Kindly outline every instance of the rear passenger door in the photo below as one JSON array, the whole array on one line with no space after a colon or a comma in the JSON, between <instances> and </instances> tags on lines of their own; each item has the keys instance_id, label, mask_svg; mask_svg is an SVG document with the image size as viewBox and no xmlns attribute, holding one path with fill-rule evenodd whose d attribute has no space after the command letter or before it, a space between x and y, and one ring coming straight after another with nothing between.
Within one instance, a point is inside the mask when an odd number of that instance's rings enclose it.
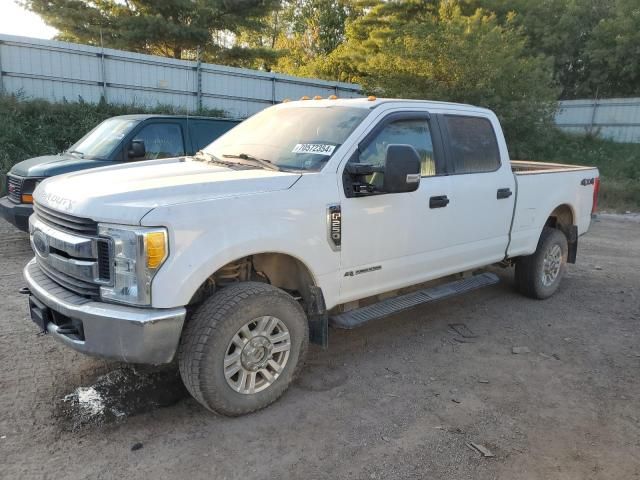
<instances>
[{"instance_id":1,"label":"rear passenger door","mask_svg":"<svg viewBox=\"0 0 640 480\"><path fill-rule=\"evenodd\" d=\"M446 208L450 216L447 225L451 246L457 251L455 263L463 270L486 265L503 259L508 243L515 198L515 180L508 160L508 154L504 141L500 146L491 118L482 116L445 114L438 117L444 136L451 193L450 201Z\"/></svg>"}]
</instances>

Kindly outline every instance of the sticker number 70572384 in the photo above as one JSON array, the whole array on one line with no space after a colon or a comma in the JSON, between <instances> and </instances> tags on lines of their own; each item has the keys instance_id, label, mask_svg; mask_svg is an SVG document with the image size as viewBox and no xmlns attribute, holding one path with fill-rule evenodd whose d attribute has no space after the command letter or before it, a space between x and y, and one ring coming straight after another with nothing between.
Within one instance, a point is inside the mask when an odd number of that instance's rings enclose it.
<instances>
[{"instance_id":1,"label":"sticker number 70572384","mask_svg":"<svg viewBox=\"0 0 640 480\"><path fill-rule=\"evenodd\" d=\"M304 144L296 144L293 149L291 153L308 153L329 156L332 154L335 148L335 145L325 144L310 144L306 143Z\"/></svg>"}]
</instances>

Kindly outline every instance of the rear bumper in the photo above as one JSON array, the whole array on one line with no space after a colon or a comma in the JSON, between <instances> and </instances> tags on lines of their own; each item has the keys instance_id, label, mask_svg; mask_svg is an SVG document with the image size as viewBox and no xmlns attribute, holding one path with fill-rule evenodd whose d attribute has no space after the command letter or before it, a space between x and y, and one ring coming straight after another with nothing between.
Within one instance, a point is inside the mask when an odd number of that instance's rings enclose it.
<instances>
[{"instance_id":1,"label":"rear bumper","mask_svg":"<svg viewBox=\"0 0 640 480\"><path fill-rule=\"evenodd\" d=\"M2 217L22 231L28 232L28 221L29 217L33 212L33 207L29 204L17 204L13 202L6 196L1 198L0 199L0 215Z\"/></svg>"},{"instance_id":2,"label":"rear bumper","mask_svg":"<svg viewBox=\"0 0 640 480\"><path fill-rule=\"evenodd\" d=\"M132 363L159 364L171 362L176 352L187 310L182 307L170 309L138 308L93 301L66 290L51 280L42 272L33 258L24 269L24 277L33 296L53 312L52 319L46 327L49 334L69 347L89 355ZM60 333L60 325L67 322L81 323L83 333L82 337Z\"/></svg>"}]
</instances>

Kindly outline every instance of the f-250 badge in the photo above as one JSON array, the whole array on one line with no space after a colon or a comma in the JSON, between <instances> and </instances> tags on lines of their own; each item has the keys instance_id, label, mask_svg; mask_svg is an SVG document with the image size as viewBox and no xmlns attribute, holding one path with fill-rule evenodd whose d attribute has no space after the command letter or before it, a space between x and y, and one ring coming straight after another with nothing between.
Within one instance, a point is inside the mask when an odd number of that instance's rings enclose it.
<instances>
[{"instance_id":1,"label":"f-250 badge","mask_svg":"<svg viewBox=\"0 0 640 480\"><path fill-rule=\"evenodd\" d=\"M337 251L341 250L341 206L337 204L327 206L327 238L332 250Z\"/></svg>"}]
</instances>

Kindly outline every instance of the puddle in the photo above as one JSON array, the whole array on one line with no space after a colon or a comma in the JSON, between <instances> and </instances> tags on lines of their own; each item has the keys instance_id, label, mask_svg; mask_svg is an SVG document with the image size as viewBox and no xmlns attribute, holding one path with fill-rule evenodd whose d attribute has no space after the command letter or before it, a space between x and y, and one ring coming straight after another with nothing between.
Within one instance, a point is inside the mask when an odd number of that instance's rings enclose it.
<instances>
[{"instance_id":1,"label":"puddle","mask_svg":"<svg viewBox=\"0 0 640 480\"><path fill-rule=\"evenodd\" d=\"M144 413L163 407L171 406L188 395L176 368L167 367L159 368L125 366L98 377L92 385L79 387L59 400L56 406L56 417L61 420L65 430L76 431L93 426L97 426L121 421L133 415Z\"/></svg>"}]
</instances>

